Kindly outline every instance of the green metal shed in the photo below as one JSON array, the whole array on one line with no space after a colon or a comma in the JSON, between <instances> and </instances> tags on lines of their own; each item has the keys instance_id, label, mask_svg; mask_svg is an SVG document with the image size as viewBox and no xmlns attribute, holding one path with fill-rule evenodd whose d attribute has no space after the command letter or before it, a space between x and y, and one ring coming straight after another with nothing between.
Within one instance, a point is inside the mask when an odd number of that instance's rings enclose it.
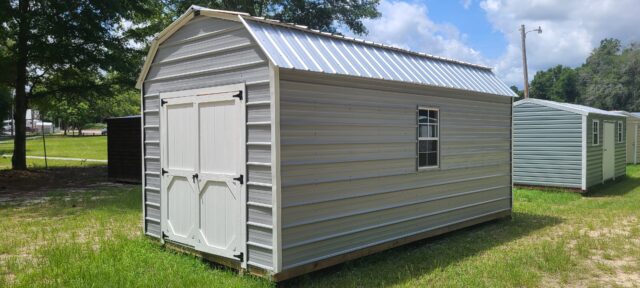
<instances>
[{"instance_id":1,"label":"green metal shed","mask_svg":"<svg viewBox=\"0 0 640 288\"><path fill-rule=\"evenodd\" d=\"M513 180L515 185L546 186L578 189L585 191L590 187L625 175L626 155L626 116L617 113L580 105L536 99L525 99L514 103L513 116Z\"/></svg>"}]
</instances>

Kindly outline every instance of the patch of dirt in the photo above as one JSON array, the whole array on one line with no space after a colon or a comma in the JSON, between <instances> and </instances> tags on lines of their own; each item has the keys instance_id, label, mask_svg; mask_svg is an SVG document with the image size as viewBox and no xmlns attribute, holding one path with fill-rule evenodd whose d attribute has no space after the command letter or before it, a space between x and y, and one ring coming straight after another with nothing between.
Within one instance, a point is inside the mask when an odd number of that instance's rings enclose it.
<instances>
[{"instance_id":1,"label":"patch of dirt","mask_svg":"<svg viewBox=\"0 0 640 288\"><path fill-rule=\"evenodd\" d=\"M48 192L58 189L64 189L69 192L80 191L84 191L88 187L109 185L107 177L107 167L101 166L96 167L60 168L30 170L22 171L6 170L0 171L0 203L9 202L40 199L47 196Z\"/></svg>"}]
</instances>

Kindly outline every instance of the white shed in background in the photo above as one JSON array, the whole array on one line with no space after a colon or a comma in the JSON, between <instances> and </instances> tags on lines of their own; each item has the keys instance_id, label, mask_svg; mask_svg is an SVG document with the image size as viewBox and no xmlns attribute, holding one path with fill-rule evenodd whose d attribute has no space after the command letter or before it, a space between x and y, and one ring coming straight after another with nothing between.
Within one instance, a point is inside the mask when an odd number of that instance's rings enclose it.
<instances>
[{"instance_id":1,"label":"white shed in background","mask_svg":"<svg viewBox=\"0 0 640 288\"><path fill-rule=\"evenodd\" d=\"M214 260L278 280L285 279L416 240L511 214L511 122L513 93L489 68L330 34L234 12L211 10L194 6L155 38L137 84L143 95L144 199L144 233Z\"/></svg>"},{"instance_id":2,"label":"white shed in background","mask_svg":"<svg viewBox=\"0 0 640 288\"><path fill-rule=\"evenodd\" d=\"M626 124L627 122L626 131L626 159L627 164L637 164L640 160L640 150L638 146L640 145L640 135L639 131L640 127L640 115L637 113L632 113L625 111L612 111L625 116L626 116Z\"/></svg>"}]
</instances>

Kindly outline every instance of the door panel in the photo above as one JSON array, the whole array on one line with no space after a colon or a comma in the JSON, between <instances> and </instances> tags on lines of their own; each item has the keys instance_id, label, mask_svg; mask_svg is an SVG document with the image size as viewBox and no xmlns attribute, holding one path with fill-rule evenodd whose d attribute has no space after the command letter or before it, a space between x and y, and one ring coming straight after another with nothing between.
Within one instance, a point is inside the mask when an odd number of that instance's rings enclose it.
<instances>
[{"instance_id":1,"label":"door panel","mask_svg":"<svg viewBox=\"0 0 640 288\"><path fill-rule=\"evenodd\" d=\"M188 178L179 176L171 176L167 188L167 224L171 234L185 239L189 237L195 225L195 219L193 211L196 208L194 204L194 193Z\"/></svg>"},{"instance_id":2,"label":"door panel","mask_svg":"<svg viewBox=\"0 0 640 288\"><path fill-rule=\"evenodd\" d=\"M194 141L197 132L194 125L195 121L195 106L190 99L169 99L163 107L162 136L162 165L164 173L162 179L163 189L161 202L163 206L162 213L163 231L170 240L194 246L197 227L198 190L194 175L197 169L196 163L197 153Z\"/></svg>"},{"instance_id":3,"label":"door panel","mask_svg":"<svg viewBox=\"0 0 640 288\"><path fill-rule=\"evenodd\" d=\"M240 144L238 137L239 128L238 125L240 120L238 110L233 100L209 102L200 102L198 106L199 111L200 125L199 129L200 141L200 172L207 173L235 175L237 172Z\"/></svg>"},{"instance_id":4,"label":"door panel","mask_svg":"<svg viewBox=\"0 0 640 288\"><path fill-rule=\"evenodd\" d=\"M602 159L603 167L603 181L609 179L614 178L615 172L615 123L606 122L604 123L603 138L603 161Z\"/></svg>"},{"instance_id":5,"label":"door panel","mask_svg":"<svg viewBox=\"0 0 640 288\"><path fill-rule=\"evenodd\" d=\"M233 179L243 175L243 158L241 154L244 134L244 120L239 100L233 97L233 93L206 96L198 99L198 106L199 163L200 208L199 221L200 237L204 240L200 242L199 250L227 257L231 257L239 251L241 219L241 182Z\"/></svg>"},{"instance_id":6,"label":"door panel","mask_svg":"<svg viewBox=\"0 0 640 288\"><path fill-rule=\"evenodd\" d=\"M193 142L196 136L196 132L193 128L194 122L194 107L193 103L178 103L176 104L166 104L166 117L167 121L166 130L167 136L165 145L167 150L166 169L174 169L195 172L195 152Z\"/></svg>"},{"instance_id":7,"label":"door panel","mask_svg":"<svg viewBox=\"0 0 640 288\"><path fill-rule=\"evenodd\" d=\"M231 246L235 245L235 241L238 236L238 231L239 226L236 219L239 219L240 205L239 207L240 199L238 193L233 192L238 188L236 184L219 181L221 182L208 180L201 190L201 210L200 219L201 231L204 242L203 244L214 248L226 250L236 248Z\"/></svg>"}]
</instances>

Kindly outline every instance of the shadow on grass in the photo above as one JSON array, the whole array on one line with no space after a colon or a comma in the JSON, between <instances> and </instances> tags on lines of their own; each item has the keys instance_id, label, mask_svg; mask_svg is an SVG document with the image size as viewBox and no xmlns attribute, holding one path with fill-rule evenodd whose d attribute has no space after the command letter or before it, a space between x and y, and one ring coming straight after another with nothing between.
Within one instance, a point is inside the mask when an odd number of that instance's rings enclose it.
<instances>
[{"instance_id":1,"label":"shadow on grass","mask_svg":"<svg viewBox=\"0 0 640 288\"><path fill-rule=\"evenodd\" d=\"M517 212L513 212L511 219L505 218L492 221L416 242L334 266L279 283L280 287L314 286L319 287L346 286L387 286L397 284L408 283L432 271L444 269L449 266L487 250L528 235L539 229L560 224L562 220L556 217ZM355 284L353 279L359 279L367 282L360 284Z\"/></svg>"},{"instance_id":2,"label":"shadow on grass","mask_svg":"<svg viewBox=\"0 0 640 288\"><path fill-rule=\"evenodd\" d=\"M619 196L623 196L639 187L640 187L640 176L637 174L640 166L636 165L631 165L627 167L627 175L595 186L589 190L586 196L591 197L600 197Z\"/></svg>"}]
</instances>

